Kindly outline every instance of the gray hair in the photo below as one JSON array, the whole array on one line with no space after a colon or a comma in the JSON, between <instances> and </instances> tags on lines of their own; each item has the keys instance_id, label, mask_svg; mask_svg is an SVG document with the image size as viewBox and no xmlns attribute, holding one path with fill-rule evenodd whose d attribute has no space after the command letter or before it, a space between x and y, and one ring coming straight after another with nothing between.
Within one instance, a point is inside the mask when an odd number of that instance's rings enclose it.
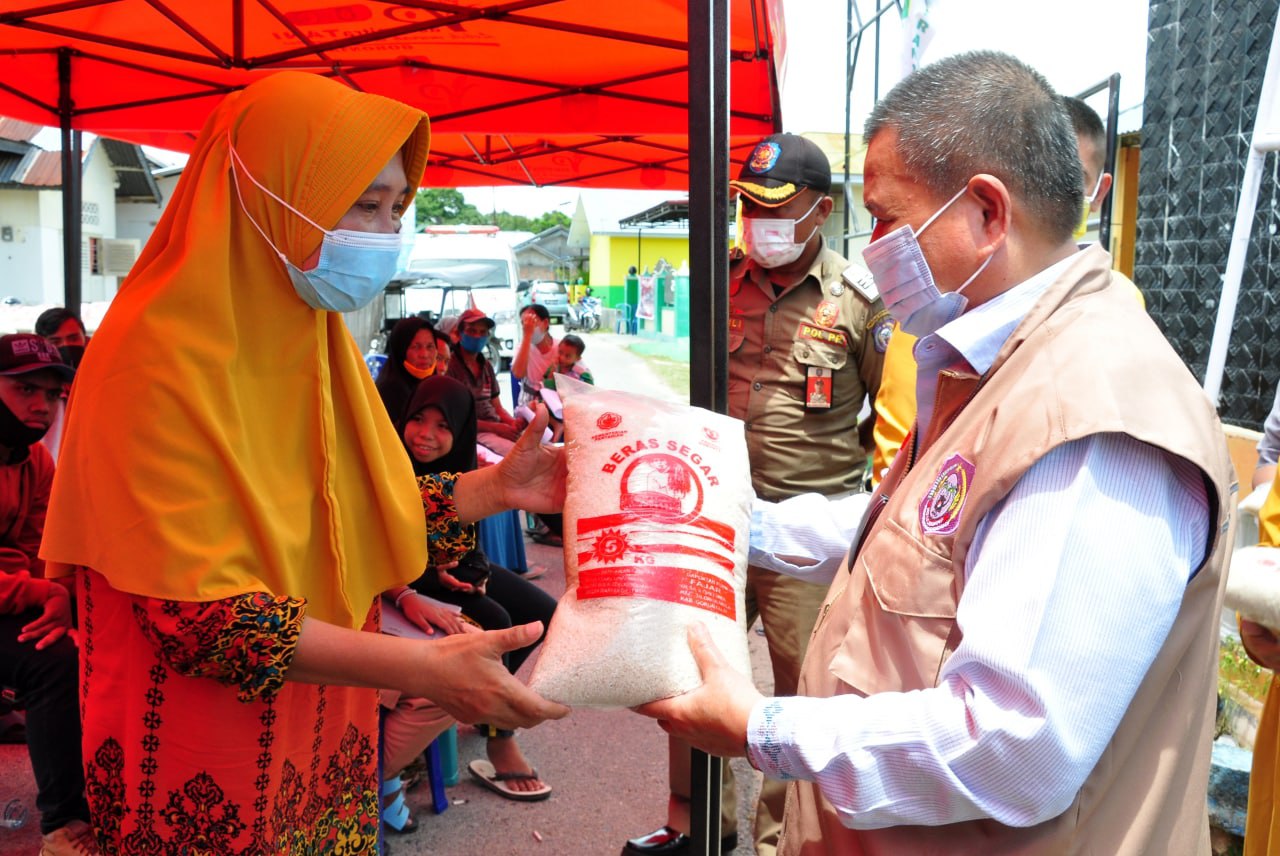
<instances>
[{"instance_id":1,"label":"gray hair","mask_svg":"<svg viewBox=\"0 0 1280 856\"><path fill-rule=\"evenodd\" d=\"M1049 238L1066 240L1079 222L1083 201L1083 176L1074 133L1062 101L1039 73L1010 55L982 50L949 57L915 71L897 85L877 104L866 123L863 137L868 143L885 127L897 130L897 153L916 178L943 199L959 191L971 177L982 172L999 178L1023 204Z\"/></svg>"}]
</instances>

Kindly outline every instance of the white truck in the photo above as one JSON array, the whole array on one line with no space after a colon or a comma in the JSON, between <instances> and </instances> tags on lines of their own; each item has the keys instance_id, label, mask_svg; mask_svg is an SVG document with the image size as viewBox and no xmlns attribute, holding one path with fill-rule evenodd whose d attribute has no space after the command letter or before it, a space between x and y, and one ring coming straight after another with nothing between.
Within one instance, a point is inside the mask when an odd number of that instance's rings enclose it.
<instances>
[{"instance_id":1,"label":"white truck","mask_svg":"<svg viewBox=\"0 0 1280 856\"><path fill-rule=\"evenodd\" d=\"M472 303L496 322L489 354L497 371L508 367L519 341L518 302L518 265L513 251L495 226L460 226L431 226L413 238L413 244L403 268L388 287L388 296L402 295L401 306L396 310L391 299L387 301L388 321L425 311L434 319L460 314Z\"/></svg>"}]
</instances>

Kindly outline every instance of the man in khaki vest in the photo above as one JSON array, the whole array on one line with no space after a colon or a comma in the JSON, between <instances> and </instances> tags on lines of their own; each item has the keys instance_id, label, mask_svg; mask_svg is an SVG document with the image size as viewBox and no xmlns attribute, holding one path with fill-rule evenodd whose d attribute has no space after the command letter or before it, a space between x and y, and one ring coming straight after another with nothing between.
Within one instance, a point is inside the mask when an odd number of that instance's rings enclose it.
<instances>
[{"instance_id":1,"label":"man in khaki vest","mask_svg":"<svg viewBox=\"0 0 1280 856\"><path fill-rule=\"evenodd\" d=\"M867 123L864 200L877 225L864 256L890 312L918 339L917 422L871 502L847 560L835 575L808 647L796 698L765 698L726 665L702 632L690 634L706 683L693 693L643 707L674 734L720 756L744 755L769 778L790 780L780 854L1184 854L1209 852L1205 800L1215 703L1217 625L1235 489L1220 425L1194 380L1096 245L1081 249L1071 239L1083 205L1081 166L1067 113L1043 77L1011 56L985 52L951 57L909 75L878 105Z\"/></svg>"}]
</instances>

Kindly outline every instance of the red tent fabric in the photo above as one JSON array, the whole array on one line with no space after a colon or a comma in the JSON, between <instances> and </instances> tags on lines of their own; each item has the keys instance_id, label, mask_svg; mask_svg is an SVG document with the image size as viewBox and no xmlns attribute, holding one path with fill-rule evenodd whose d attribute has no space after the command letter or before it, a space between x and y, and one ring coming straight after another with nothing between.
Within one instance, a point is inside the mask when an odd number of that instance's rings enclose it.
<instances>
[{"instance_id":1,"label":"red tent fabric","mask_svg":"<svg viewBox=\"0 0 1280 856\"><path fill-rule=\"evenodd\" d=\"M685 189L688 185L687 137L689 128L687 10L684 0L609 3L598 0L327 0L169 0L21 0L4 4L0 17L0 114L57 127L65 111L72 127L120 139L180 150L188 150L206 115L224 94L280 69L301 69L334 76L359 89L389 95L424 109L433 119L433 154L424 183L431 186L516 184ZM730 0L730 141L734 157L779 126L774 50L781 0ZM62 80L70 97L69 110L61 110Z\"/></svg>"}]
</instances>

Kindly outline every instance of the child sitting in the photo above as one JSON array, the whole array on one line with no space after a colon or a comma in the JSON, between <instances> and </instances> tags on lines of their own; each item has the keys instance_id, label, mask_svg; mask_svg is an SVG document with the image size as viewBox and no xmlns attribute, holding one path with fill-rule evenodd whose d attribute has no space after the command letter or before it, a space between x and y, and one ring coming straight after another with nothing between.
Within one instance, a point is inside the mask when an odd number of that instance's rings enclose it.
<instances>
[{"instance_id":1,"label":"child sitting","mask_svg":"<svg viewBox=\"0 0 1280 856\"><path fill-rule=\"evenodd\" d=\"M555 390L554 374L558 373L567 375L586 383L594 385L594 380L585 364L581 362L581 356L585 349L585 344L581 338L573 333L563 336L557 347L557 358L547 370L543 379L543 388Z\"/></svg>"}]
</instances>

